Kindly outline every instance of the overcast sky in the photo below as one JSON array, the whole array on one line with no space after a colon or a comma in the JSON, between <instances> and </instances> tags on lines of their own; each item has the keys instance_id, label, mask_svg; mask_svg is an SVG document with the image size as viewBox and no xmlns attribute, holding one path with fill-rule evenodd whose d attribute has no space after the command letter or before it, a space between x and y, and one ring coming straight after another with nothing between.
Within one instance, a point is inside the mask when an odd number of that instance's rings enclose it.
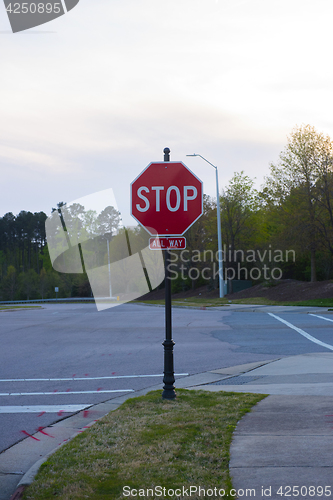
<instances>
[{"instance_id":1,"label":"overcast sky","mask_svg":"<svg viewBox=\"0 0 333 500\"><path fill-rule=\"evenodd\" d=\"M1 183L0 216L12 211L16 216L21 210L49 212L60 201L67 202L112 187L126 224L136 223L129 216L129 184L152 161L163 161L163 147L171 148L171 161L181 160L203 181L206 194L215 195L215 170L199 158L187 158L186 154L199 153L219 167L220 188L226 184L235 171L243 170L260 184L286 143L286 138L294 126L308 123L333 137L333 90L332 35L333 5L331 0L81 0L73 10L52 22L24 32L12 34L4 6L0 5L1 74L0 85L0 153Z\"/></svg>"}]
</instances>

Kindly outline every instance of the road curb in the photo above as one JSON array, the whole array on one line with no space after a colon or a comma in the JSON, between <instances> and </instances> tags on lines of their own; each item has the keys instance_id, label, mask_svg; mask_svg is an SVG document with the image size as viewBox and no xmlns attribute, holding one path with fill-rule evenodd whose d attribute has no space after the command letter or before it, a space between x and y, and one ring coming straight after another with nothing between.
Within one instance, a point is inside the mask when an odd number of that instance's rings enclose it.
<instances>
[{"instance_id":1,"label":"road curb","mask_svg":"<svg viewBox=\"0 0 333 500\"><path fill-rule=\"evenodd\" d=\"M10 498L9 500L21 500L23 496L23 494L26 488L26 486L21 486L16 489L16 490Z\"/></svg>"}]
</instances>

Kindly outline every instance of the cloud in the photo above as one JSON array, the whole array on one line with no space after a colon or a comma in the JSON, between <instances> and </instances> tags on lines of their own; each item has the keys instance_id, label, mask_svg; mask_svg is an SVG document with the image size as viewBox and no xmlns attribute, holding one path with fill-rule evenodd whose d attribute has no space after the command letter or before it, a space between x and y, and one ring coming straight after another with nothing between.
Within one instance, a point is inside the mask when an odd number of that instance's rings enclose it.
<instances>
[{"instance_id":1,"label":"cloud","mask_svg":"<svg viewBox=\"0 0 333 500\"><path fill-rule=\"evenodd\" d=\"M14 165L19 165L22 167L27 168L33 172L45 174L45 171L53 171L56 169L57 173L68 172L69 169L75 169L78 171L75 165L61 158L54 157L54 155L30 149L21 149L17 147L11 147L0 145L0 161Z\"/></svg>"},{"instance_id":2,"label":"cloud","mask_svg":"<svg viewBox=\"0 0 333 500\"><path fill-rule=\"evenodd\" d=\"M331 87L333 72L330 62L330 23L333 8L329 0L310 1L258 0L247 2L204 0L105 0L81 0L76 8L66 15L49 23L45 29L56 31L42 37L29 37L22 34L0 37L5 47L2 52L0 148L0 164L4 195L0 201L0 212L26 210L48 210L59 201L75 199L110 186L121 195L122 211L127 211L129 183L151 161L162 160L164 146L170 147L172 159L184 161L204 180L205 192L214 195L214 175L196 159L186 159L186 153L199 152L218 165L222 184L228 181L234 171L244 170L251 177L263 177L284 146L287 135L296 123L308 123L333 134ZM6 13L3 9L0 25L4 30ZM15 192L9 195L15 179Z\"/></svg>"}]
</instances>

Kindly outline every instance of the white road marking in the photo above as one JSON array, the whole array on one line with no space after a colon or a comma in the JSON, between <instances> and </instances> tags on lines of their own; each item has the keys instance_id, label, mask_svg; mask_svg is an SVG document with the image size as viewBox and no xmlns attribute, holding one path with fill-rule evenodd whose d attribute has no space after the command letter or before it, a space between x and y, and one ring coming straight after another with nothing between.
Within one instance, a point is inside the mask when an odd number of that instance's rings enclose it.
<instances>
[{"instance_id":1,"label":"white road marking","mask_svg":"<svg viewBox=\"0 0 333 500\"><path fill-rule=\"evenodd\" d=\"M297 327L286 321L278 316L277 316L272 313L268 313L268 314L296 331L302 335L309 340L328 349L333 350L333 346L320 341L309 334L307 333L303 330Z\"/></svg>"},{"instance_id":2,"label":"white road marking","mask_svg":"<svg viewBox=\"0 0 333 500\"><path fill-rule=\"evenodd\" d=\"M30 392L22 393L16 392L18 393L0 393L0 396L29 396L52 395L63 395L86 394L92 394L111 393L134 392L134 390L132 389L125 389L121 390L120 389L116 390L105 390L83 391L70 391L62 392L64 391L42 392Z\"/></svg>"},{"instance_id":3,"label":"white road marking","mask_svg":"<svg viewBox=\"0 0 333 500\"><path fill-rule=\"evenodd\" d=\"M154 374L150 375L132 375L114 376L92 377L80 377L58 378L33 378L29 379L29 378L23 379L25 378L19 379L0 379L0 382L39 382L48 381L46 382L53 381L72 381L95 380L106 380L115 379L138 378L159 377L163 377L163 374ZM188 373L176 373L175 376L188 376Z\"/></svg>"},{"instance_id":4,"label":"white road marking","mask_svg":"<svg viewBox=\"0 0 333 500\"><path fill-rule=\"evenodd\" d=\"M58 413L61 411L67 413L76 412L92 406L90 403L85 405L81 404L82 405L44 405L36 406L38 405L24 406L0 406L0 414L11 413Z\"/></svg>"},{"instance_id":5,"label":"white road marking","mask_svg":"<svg viewBox=\"0 0 333 500\"><path fill-rule=\"evenodd\" d=\"M317 317L321 319L323 319L327 321L333 322L333 320L325 317L310 313L309 314L309 315Z\"/></svg>"}]
</instances>

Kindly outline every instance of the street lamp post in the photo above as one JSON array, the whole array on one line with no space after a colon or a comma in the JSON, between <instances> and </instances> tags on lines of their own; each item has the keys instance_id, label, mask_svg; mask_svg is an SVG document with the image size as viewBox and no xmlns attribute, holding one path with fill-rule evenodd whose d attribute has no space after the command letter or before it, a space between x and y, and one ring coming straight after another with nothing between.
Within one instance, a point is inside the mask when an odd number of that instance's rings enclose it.
<instances>
[{"instance_id":1,"label":"street lamp post","mask_svg":"<svg viewBox=\"0 0 333 500\"><path fill-rule=\"evenodd\" d=\"M223 269L223 265L222 240L221 229L220 206L219 196L218 173L218 168L201 155L198 154L185 155L188 156L196 156L200 157L205 161L215 168L216 176L216 185L217 207L217 221L218 243L218 249L219 259L218 257L219 265L219 294L220 298L224 298L224 290Z\"/></svg>"}]
</instances>

